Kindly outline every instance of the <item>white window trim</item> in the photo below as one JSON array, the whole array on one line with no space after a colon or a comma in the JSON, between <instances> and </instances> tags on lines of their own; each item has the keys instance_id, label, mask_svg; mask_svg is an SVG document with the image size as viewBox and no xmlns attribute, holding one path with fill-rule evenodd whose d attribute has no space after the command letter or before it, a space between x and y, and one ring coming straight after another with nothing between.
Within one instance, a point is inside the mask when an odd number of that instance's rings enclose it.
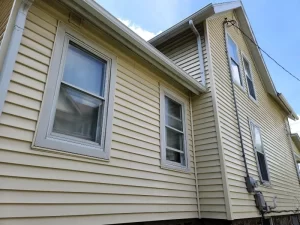
<instances>
[{"instance_id":1,"label":"white window trim","mask_svg":"<svg viewBox=\"0 0 300 225\"><path fill-rule=\"evenodd\" d=\"M268 166L268 161L266 155L264 146L261 132L261 128L257 123L250 119L249 120L249 125L251 137L253 149L255 154L256 162L259 175L259 176L261 183L262 184L266 186L271 186L271 179ZM253 132L252 125L256 126L259 130L262 143L263 155L264 153L266 164L266 168L269 180L270 181L266 181L262 179L261 171L260 169L259 162L255 148L255 145L253 137L254 133Z\"/></svg>"},{"instance_id":2,"label":"white window trim","mask_svg":"<svg viewBox=\"0 0 300 225\"><path fill-rule=\"evenodd\" d=\"M190 173L189 153L187 141L187 109L189 102L182 97L172 91L161 85L160 86L160 131L161 159L161 167L167 169L175 170ZM182 105L183 126L184 138L184 149L185 159L186 161L184 166L181 164L169 161L166 158L166 145L165 118L165 96L166 96L172 99L178 103Z\"/></svg>"},{"instance_id":3,"label":"white window trim","mask_svg":"<svg viewBox=\"0 0 300 225\"><path fill-rule=\"evenodd\" d=\"M60 21L58 28L49 69L46 85L37 127L32 147L38 149L40 148L60 151L99 158L106 160L108 160L110 156L112 129L114 95L116 75L116 56L108 52L69 27ZM66 51L67 47L64 45L70 40L76 43L107 61L107 65L105 91L105 96L104 117L102 131L102 138L101 147L99 144L89 141L81 140L77 138L67 137L63 135L51 134L54 116L58 94L63 74L61 63L62 65L65 61Z\"/></svg>"},{"instance_id":4,"label":"white window trim","mask_svg":"<svg viewBox=\"0 0 300 225\"><path fill-rule=\"evenodd\" d=\"M241 62L239 48L237 44L230 34L227 31L226 34L226 39L227 53L229 62L228 62L229 64L231 76L233 80L234 84L236 84L241 90L245 92L246 91L245 88L243 73L241 73ZM237 54L239 62L235 62L238 63L239 72L241 81L241 84L237 83L233 78L233 73L231 65L231 57L229 51L229 44L228 37L230 37L232 41L233 41L236 46Z\"/></svg>"},{"instance_id":5,"label":"white window trim","mask_svg":"<svg viewBox=\"0 0 300 225\"><path fill-rule=\"evenodd\" d=\"M242 58L243 70L243 71L245 75L246 81L245 79L246 86L247 84L248 94L249 98L257 104L258 104L258 100L257 100L258 98L255 86L253 74L252 66L249 59L248 58L245 54L245 53L241 51ZM250 71L252 78L253 87L256 99L253 98L250 94L249 88L247 80L246 70L244 62L244 60L248 62Z\"/></svg>"}]
</instances>

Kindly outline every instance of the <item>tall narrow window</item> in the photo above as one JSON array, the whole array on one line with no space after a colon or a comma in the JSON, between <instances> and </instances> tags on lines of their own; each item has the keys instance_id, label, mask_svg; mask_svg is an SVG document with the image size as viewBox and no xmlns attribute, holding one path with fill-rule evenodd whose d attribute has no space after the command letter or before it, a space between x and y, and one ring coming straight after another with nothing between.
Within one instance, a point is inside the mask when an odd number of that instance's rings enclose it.
<instances>
[{"instance_id":1,"label":"tall narrow window","mask_svg":"<svg viewBox=\"0 0 300 225\"><path fill-rule=\"evenodd\" d=\"M162 162L163 166L174 168L187 168L187 157L186 142L185 117L184 102L179 100L175 97L164 91L161 95L161 136Z\"/></svg>"},{"instance_id":2,"label":"tall narrow window","mask_svg":"<svg viewBox=\"0 0 300 225\"><path fill-rule=\"evenodd\" d=\"M87 39L81 40L83 37L78 34L61 23L59 27L54 49L51 65L49 72L49 78L46 85L45 97L44 97L35 139L34 146L55 150L57 150L95 157L107 159L109 158L111 139L114 82L116 73L115 66L116 57L112 55L97 45Z\"/></svg>"},{"instance_id":3,"label":"tall narrow window","mask_svg":"<svg viewBox=\"0 0 300 225\"><path fill-rule=\"evenodd\" d=\"M246 77L248 89L249 95L253 100L256 100L256 96L255 91L253 78L250 67L249 61L243 56L243 60L244 70Z\"/></svg>"},{"instance_id":4,"label":"tall narrow window","mask_svg":"<svg viewBox=\"0 0 300 225\"><path fill-rule=\"evenodd\" d=\"M243 86L243 83L240 71L240 65L239 61L238 50L237 46L234 41L233 41L229 35L228 36L227 34L228 55L229 53L231 71L232 77L234 82L241 86Z\"/></svg>"},{"instance_id":5,"label":"tall narrow window","mask_svg":"<svg viewBox=\"0 0 300 225\"><path fill-rule=\"evenodd\" d=\"M252 135L252 139L255 152L257 161L258 169L261 181L263 182L261 183L269 183L270 181L267 164L266 158L263 146L261 135L260 128L252 122L250 120L250 126Z\"/></svg>"}]
</instances>

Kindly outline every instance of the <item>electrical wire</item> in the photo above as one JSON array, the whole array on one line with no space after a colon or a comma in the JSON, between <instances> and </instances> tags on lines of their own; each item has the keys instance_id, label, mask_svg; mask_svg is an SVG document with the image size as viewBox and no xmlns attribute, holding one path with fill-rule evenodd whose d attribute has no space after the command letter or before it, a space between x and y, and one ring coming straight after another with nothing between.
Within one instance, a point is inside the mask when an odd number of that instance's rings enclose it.
<instances>
[{"instance_id":1,"label":"electrical wire","mask_svg":"<svg viewBox=\"0 0 300 225\"><path fill-rule=\"evenodd\" d=\"M284 67L264 50L250 37L239 27L236 25L234 20L231 20L226 22L229 23L233 26L240 30L241 33L246 37L260 50L274 62L280 67L287 73L295 79L300 82L300 78L298 78L298 77L294 75Z\"/></svg>"}]
</instances>

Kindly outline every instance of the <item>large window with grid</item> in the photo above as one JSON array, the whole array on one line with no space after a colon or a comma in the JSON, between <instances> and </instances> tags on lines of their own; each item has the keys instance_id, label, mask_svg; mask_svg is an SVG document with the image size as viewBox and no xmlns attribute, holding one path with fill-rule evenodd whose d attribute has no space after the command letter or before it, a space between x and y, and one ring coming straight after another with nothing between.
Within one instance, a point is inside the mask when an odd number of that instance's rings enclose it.
<instances>
[{"instance_id":1,"label":"large window with grid","mask_svg":"<svg viewBox=\"0 0 300 225\"><path fill-rule=\"evenodd\" d=\"M115 57L100 47L85 39L75 32L60 24L56 40L44 98L35 140L34 145L39 147L57 150L106 159L108 159L109 155L112 121L112 100L114 87L115 73Z\"/></svg>"},{"instance_id":2,"label":"large window with grid","mask_svg":"<svg viewBox=\"0 0 300 225\"><path fill-rule=\"evenodd\" d=\"M236 44L231 37L227 34L227 47L230 63L229 61L230 65L231 73L233 81L240 86L243 87L243 82L240 70L240 64L239 57L238 48Z\"/></svg>"},{"instance_id":3,"label":"large window with grid","mask_svg":"<svg viewBox=\"0 0 300 225\"><path fill-rule=\"evenodd\" d=\"M253 145L256 157L258 170L261 182L265 184L269 184L270 183L270 179L269 174L267 162L262 140L260 128L252 121L250 121L250 126L252 137Z\"/></svg>"},{"instance_id":4,"label":"large window with grid","mask_svg":"<svg viewBox=\"0 0 300 225\"><path fill-rule=\"evenodd\" d=\"M161 122L161 144L162 166L174 169L188 170L187 144L186 143L186 124L185 109L186 105L185 100L176 95L177 94L172 93L166 89L162 88L161 93L161 116L160 114Z\"/></svg>"}]
</instances>

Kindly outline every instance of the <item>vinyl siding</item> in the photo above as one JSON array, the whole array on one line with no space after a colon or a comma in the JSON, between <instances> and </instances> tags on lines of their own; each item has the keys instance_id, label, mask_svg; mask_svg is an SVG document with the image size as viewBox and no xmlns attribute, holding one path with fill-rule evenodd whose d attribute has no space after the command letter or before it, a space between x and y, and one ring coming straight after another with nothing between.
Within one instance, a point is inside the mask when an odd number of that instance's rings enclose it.
<instances>
[{"instance_id":1,"label":"vinyl siding","mask_svg":"<svg viewBox=\"0 0 300 225\"><path fill-rule=\"evenodd\" d=\"M1 49L1 44L6 28L11 11L13 4L13 0L2 0L0 3L0 47Z\"/></svg>"},{"instance_id":2,"label":"vinyl siding","mask_svg":"<svg viewBox=\"0 0 300 225\"><path fill-rule=\"evenodd\" d=\"M223 184L219 149L215 116L214 102L213 101L212 92L213 88L211 84L212 82L211 75L209 72L209 58L206 43L203 23L196 26L201 36L204 65L204 71L208 92L199 96L194 96L192 100L194 134L196 158L198 186L200 203L201 218L227 219ZM171 59L180 67L200 82L200 68L197 45L195 34L190 30L188 30L172 38L165 43L160 44L157 48L158 49Z\"/></svg>"},{"instance_id":3,"label":"vinyl siding","mask_svg":"<svg viewBox=\"0 0 300 225\"><path fill-rule=\"evenodd\" d=\"M228 31L233 40L237 43L238 47L246 56L250 60L257 98L257 104L249 98L247 87L243 90L235 84L237 103L240 119L241 129L246 155L246 159L250 175L259 180L256 160L254 153L248 120L251 119L257 123L261 128L263 142L270 174L271 186L269 187L260 186L259 188L263 193L268 204L272 205L272 197L277 195L277 200L278 206L275 210L295 210L299 205L298 199L300 200L299 184L296 172L291 150L289 146L285 125L286 115L265 90L262 83L242 34L231 26ZM217 105L219 114L223 148L228 179L228 186L231 205L231 213L234 219L254 217L260 217L259 213L255 206L253 195L247 193L246 187L244 182L245 172L238 132L238 128L234 106L230 80L230 76L225 47L225 42L223 30L223 22L225 17L230 18L235 18L233 13L232 12L210 19L208 22L210 37L210 41L214 75L216 83ZM240 64L245 86L247 85L243 71L241 53L240 56Z\"/></svg>"},{"instance_id":4,"label":"vinyl siding","mask_svg":"<svg viewBox=\"0 0 300 225\"><path fill-rule=\"evenodd\" d=\"M70 154L64 154L49 150L36 150L31 147L42 101L58 23L58 19L68 22L69 11L64 6L57 8L55 3L51 8L41 1L37 1L30 10L24 32L3 112L0 119L0 224L108 224L145 221L197 218L198 214L192 145L190 113L188 109L188 145L190 157L191 173L184 173L160 168L159 103L159 84L169 85L162 78L164 74L153 73L148 67L131 57L132 53L126 52L122 46L113 45L106 40L113 40L103 32L90 29L94 26L85 21L81 30L85 35L98 42L118 57L117 64L117 74L115 95L111 157L109 162L102 161ZM174 91L189 101L188 92L184 89L179 90L170 87Z\"/></svg>"}]
</instances>

